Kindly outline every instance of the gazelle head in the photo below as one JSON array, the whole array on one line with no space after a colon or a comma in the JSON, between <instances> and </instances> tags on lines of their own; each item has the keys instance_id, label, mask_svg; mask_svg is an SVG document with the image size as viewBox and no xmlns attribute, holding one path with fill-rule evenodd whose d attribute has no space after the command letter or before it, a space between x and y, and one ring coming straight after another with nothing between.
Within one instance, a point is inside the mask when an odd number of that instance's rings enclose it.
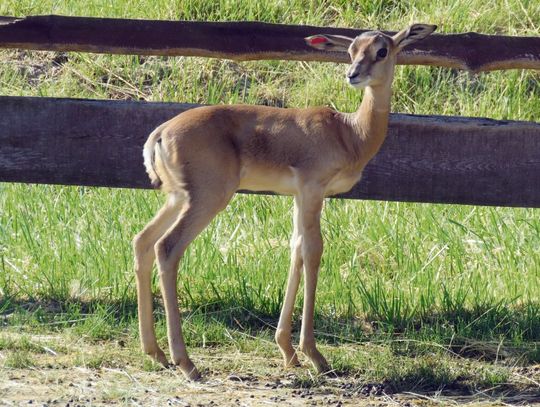
<instances>
[{"instance_id":1,"label":"gazelle head","mask_svg":"<svg viewBox=\"0 0 540 407\"><path fill-rule=\"evenodd\" d=\"M379 86L391 82L398 54L404 47L428 36L438 27L434 25L414 24L392 36L376 31L365 32L355 38L337 35L316 35L305 38L307 44L316 49L335 52L345 51L349 53L351 60L351 64L346 74L348 83L352 86L358 88L369 86Z\"/></svg>"}]
</instances>

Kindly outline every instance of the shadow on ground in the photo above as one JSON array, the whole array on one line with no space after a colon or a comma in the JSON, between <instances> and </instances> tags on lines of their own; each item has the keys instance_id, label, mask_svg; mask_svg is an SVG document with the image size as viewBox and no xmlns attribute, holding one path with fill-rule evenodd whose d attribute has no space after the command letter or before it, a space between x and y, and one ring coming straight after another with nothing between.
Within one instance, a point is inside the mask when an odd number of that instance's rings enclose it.
<instances>
[{"instance_id":1,"label":"shadow on ground","mask_svg":"<svg viewBox=\"0 0 540 407\"><path fill-rule=\"evenodd\" d=\"M540 352L538 348L540 320L519 317L539 304L528 304L525 308L508 310L488 306L484 309L457 309L450 313L433 313L418 321L413 321L407 326L396 326L390 323L354 317L338 318L326 315L319 315L316 322L318 340L331 348L380 346L397 361L433 358L432 362L414 364L396 374L390 374L381 381L370 382L366 377L366 367L347 360L334 361L335 370L327 377L300 374L269 379L270 386L286 388L293 394L304 392L327 392L339 394L346 399L361 397L373 398L396 397L405 400L409 397L425 400L447 398L459 404L474 401L529 405L540 400ZM24 300L0 297L0 318L3 327L28 325L51 327L61 332L64 322L72 327L84 319L78 317L91 316L105 319L105 326L116 329L135 324L137 317L136 301L52 301ZM189 323L204 329L208 326L218 327L217 332L238 332L271 341L278 317L231 303L216 302L202 304L183 314ZM464 364L486 363L491 366L503 366L520 380L498 380L491 378L475 381L466 375L449 374L437 364L437 355L444 355ZM160 303L155 303L157 325L164 325L163 311ZM198 333L188 339L190 348L203 347ZM215 342L206 341L203 346L220 348L219 336ZM516 331L522 333L520 337L515 336ZM298 332L298 321L294 329ZM525 320L529 325L523 326Z\"/></svg>"}]
</instances>

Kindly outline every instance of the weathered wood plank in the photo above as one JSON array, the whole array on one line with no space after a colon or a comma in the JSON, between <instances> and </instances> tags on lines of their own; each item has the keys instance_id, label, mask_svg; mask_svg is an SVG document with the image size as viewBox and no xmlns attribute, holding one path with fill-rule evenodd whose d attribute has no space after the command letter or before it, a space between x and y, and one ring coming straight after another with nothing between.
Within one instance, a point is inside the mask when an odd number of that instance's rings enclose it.
<instances>
[{"instance_id":1,"label":"weathered wood plank","mask_svg":"<svg viewBox=\"0 0 540 407\"><path fill-rule=\"evenodd\" d=\"M26 18L0 17L0 47L43 50L78 51L122 54L198 56L242 60L280 59L291 60L347 62L349 58L345 53L317 51L305 45L304 37L320 33L339 34L353 37L367 30L325 27L299 26L250 22L215 22L160 21L54 16L31 16ZM540 37L518 37L483 35L475 33L434 35L404 50L398 58L398 64L443 66L478 71L518 68L540 69Z\"/></svg>"},{"instance_id":2,"label":"weathered wood plank","mask_svg":"<svg viewBox=\"0 0 540 407\"><path fill-rule=\"evenodd\" d=\"M490 119L392 114L388 137L378 156L366 167L363 180L349 193L343 196L348 198L511 206L540 207L540 123L497 121ZM142 162L142 145L153 128L179 113L196 105L185 104L14 97L0 97L0 181L140 188L150 187Z\"/></svg>"}]
</instances>

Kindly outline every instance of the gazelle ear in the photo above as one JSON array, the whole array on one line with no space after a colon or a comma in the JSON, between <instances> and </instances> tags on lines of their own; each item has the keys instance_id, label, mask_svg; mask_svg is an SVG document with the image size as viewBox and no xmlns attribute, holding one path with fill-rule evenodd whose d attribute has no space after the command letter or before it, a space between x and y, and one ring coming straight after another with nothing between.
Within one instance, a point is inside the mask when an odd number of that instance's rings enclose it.
<instances>
[{"instance_id":1,"label":"gazelle ear","mask_svg":"<svg viewBox=\"0 0 540 407\"><path fill-rule=\"evenodd\" d=\"M325 35L319 34L304 38L306 42L309 46L319 50L334 51L347 51L353 39L345 36L335 35Z\"/></svg>"},{"instance_id":2,"label":"gazelle ear","mask_svg":"<svg viewBox=\"0 0 540 407\"><path fill-rule=\"evenodd\" d=\"M394 45L395 45L398 51L409 45L426 37L436 30L437 26L435 25L418 24L414 24L409 27L399 32L393 36Z\"/></svg>"}]
</instances>

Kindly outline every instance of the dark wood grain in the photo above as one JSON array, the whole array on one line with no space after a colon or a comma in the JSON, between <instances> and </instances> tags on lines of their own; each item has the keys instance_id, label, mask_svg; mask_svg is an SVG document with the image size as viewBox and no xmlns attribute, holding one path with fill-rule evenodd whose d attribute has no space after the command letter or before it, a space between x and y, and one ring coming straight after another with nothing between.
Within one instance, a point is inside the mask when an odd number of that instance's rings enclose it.
<instances>
[{"instance_id":1,"label":"dark wood grain","mask_svg":"<svg viewBox=\"0 0 540 407\"><path fill-rule=\"evenodd\" d=\"M540 207L540 123L497 121L489 119L392 114L388 137L381 151L366 169L362 182L344 197L350 198L445 203L533 207ZM142 163L142 146L148 135L156 126L179 113L196 105L185 104L14 97L0 97L0 181L137 188L151 188Z\"/></svg>"},{"instance_id":2,"label":"dark wood grain","mask_svg":"<svg viewBox=\"0 0 540 407\"><path fill-rule=\"evenodd\" d=\"M124 54L201 56L237 60L252 60L271 59L346 62L350 60L346 53L316 51L304 43L304 37L320 33L345 35L353 37L367 30L341 28L285 25L254 22L224 22L159 21L53 16L32 16L24 18L0 17L0 47L42 50L77 51ZM398 63L410 65L429 65L450 67L476 71L518 68L540 69L540 37L520 37L484 35L475 33L434 35L405 49L398 58ZM435 21L425 21L425 23L438 23Z\"/></svg>"}]
</instances>

